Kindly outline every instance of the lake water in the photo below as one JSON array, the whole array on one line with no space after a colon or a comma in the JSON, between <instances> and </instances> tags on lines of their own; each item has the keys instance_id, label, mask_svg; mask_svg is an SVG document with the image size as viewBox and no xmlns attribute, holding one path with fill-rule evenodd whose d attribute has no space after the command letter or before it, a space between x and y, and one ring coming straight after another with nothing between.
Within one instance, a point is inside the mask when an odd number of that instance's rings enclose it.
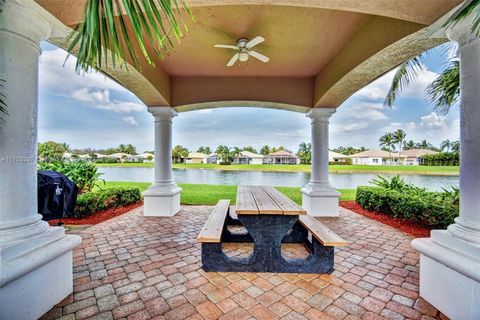
<instances>
[{"instance_id":1,"label":"lake water","mask_svg":"<svg viewBox=\"0 0 480 320\"><path fill-rule=\"evenodd\" d=\"M174 178L176 183L240 185L268 185L277 186L300 187L304 186L310 180L310 173L298 172L270 172L248 171L207 170L201 169L174 169ZM154 177L154 168L106 167L99 167L99 172L103 173L102 178L109 181L152 182ZM448 188L453 185L458 186L459 180L459 176L435 176L411 174L402 175L406 182L435 191L439 191L443 188ZM330 181L333 186L340 189L353 189L360 185L368 185L369 181L377 177L377 174L363 173L330 173ZM382 174L382 176L395 176L392 174Z\"/></svg>"}]
</instances>

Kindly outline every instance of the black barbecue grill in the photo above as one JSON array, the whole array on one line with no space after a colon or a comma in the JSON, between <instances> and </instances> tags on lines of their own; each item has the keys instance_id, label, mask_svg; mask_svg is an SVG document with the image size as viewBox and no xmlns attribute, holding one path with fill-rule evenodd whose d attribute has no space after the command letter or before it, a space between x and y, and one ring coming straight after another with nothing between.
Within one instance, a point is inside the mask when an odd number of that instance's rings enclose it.
<instances>
[{"instance_id":1,"label":"black barbecue grill","mask_svg":"<svg viewBox=\"0 0 480 320\"><path fill-rule=\"evenodd\" d=\"M38 212L43 215L43 220L61 219L72 215L74 211L78 190L75 184L63 174L49 170L38 171Z\"/></svg>"}]
</instances>

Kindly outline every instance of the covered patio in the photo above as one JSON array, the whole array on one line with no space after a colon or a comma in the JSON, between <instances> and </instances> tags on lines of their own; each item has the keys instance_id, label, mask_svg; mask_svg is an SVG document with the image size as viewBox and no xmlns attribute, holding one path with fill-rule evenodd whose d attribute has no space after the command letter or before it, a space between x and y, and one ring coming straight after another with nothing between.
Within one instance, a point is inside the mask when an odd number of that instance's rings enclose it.
<instances>
[{"instance_id":1,"label":"covered patio","mask_svg":"<svg viewBox=\"0 0 480 320\"><path fill-rule=\"evenodd\" d=\"M0 24L0 73L4 78L9 114L0 131L0 168L1 318L31 319L40 316L74 290L78 301L66 301L62 310L56 308L52 313L73 314L80 319L100 312L101 296L111 296L103 302L122 309L104 317L122 318L141 310L139 318L152 316L156 311L146 309L148 297L161 295L154 307L165 308L164 316L172 318L185 312L189 317L201 311L188 299L198 295L207 308L240 318L261 317L262 305L239 308L235 305L248 300L247 296L220 304L238 282L249 286L238 291L258 298L268 287L283 286L294 289L280 292L289 311L281 316L293 318L330 310L340 318L349 316L365 317L377 315L416 318L438 315L418 297L418 272L420 276L420 295L448 316L457 319L479 318L480 274L480 169L477 162L480 157L480 39L471 29L471 20L467 19L445 30L442 25L461 0L373 0L369 1L317 0L308 1L190 0L196 21L186 21L190 31L165 59L155 61L155 68L142 60L138 69L130 65L128 71L107 65L102 71L131 91L143 101L154 118L155 134L155 179L144 195L144 206L142 210L81 232L81 236L64 233L63 228L49 227L37 213L36 191L38 62L40 41L46 40L62 48L68 48L67 34L83 19L84 0L10 0L3 3ZM173 180L171 159L173 118L186 111L229 106L250 106L281 109L304 113L311 119L312 162L311 180L303 189L303 207L310 215L323 217L331 228L351 242L350 246L338 253L335 275L310 278L299 275L249 274L204 274L198 270L198 247L192 241L208 210L204 208L180 208L180 189ZM418 271L418 257L409 244L410 238L343 211L338 208L338 193L328 180L329 119L350 95L402 62L449 39L458 43L461 68L461 130L460 217L446 230L433 231L431 238L414 240L413 245L420 253L421 264ZM271 59L267 64L253 59L226 68L232 52L213 47L216 43L235 44L239 38L254 39L257 35L266 38L257 49ZM134 300L120 308L122 293ZM380 305L367 297L373 292L379 293ZM72 255L75 248L73 263L75 280L72 279ZM304 302L319 294L312 302L316 307ZM198 278L199 285L185 286ZM410 297L402 293L404 289L413 292ZM310 289L299 287L299 282Z\"/></svg>"}]
</instances>

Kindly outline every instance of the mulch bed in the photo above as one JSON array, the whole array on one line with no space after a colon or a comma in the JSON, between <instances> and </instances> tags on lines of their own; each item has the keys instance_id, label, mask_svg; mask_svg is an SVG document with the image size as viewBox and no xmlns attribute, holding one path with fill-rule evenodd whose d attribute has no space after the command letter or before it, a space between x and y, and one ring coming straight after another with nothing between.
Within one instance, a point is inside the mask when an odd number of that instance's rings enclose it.
<instances>
[{"instance_id":1,"label":"mulch bed","mask_svg":"<svg viewBox=\"0 0 480 320\"><path fill-rule=\"evenodd\" d=\"M140 206L144 203L140 200L139 202L128 205L122 207L109 209L108 210L100 211L87 217L83 218L65 218L61 220L65 225L94 225L123 214ZM47 221L52 226L56 225L60 221L57 219Z\"/></svg>"},{"instance_id":2,"label":"mulch bed","mask_svg":"<svg viewBox=\"0 0 480 320\"><path fill-rule=\"evenodd\" d=\"M377 221L400 230L411 235L415 237L430 237L430 230L428 227L409 221L393 217L383 213L378 212L374 212L363 209L356 201L340 201L340 205L344 208L352 211L356 213Z\"/></svg>"}]
</instances>

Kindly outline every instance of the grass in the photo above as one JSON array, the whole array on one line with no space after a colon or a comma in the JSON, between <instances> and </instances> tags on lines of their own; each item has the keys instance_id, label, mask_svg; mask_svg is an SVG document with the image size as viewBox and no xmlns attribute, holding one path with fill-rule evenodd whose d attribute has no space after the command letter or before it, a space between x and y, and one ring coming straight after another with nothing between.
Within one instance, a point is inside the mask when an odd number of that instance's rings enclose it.
<instances>
[{"instance_id":1,"label":"grass","mask_svg":"<svg viewBox=\"0 0 480 320\"><path fill-rule=\"evenodd\" d=\"M221 199L230 199L234 205L235 203L237 186L231 185L217 185L195 184L179 184L179 186L183 188L181 195L181 203L187 205L214 205ZM145 182L119 182L107 181L105 185L100 187L102 188L135 187L140 189L142 191L146 190L150 184ZM282 192L295 202L301 205L301 195L300 188L292 187L275 187ZM356 189L340 189L338 190L341 194L340 200L354 200L356 195Z\"/></svg>"},{"instance_id":2,"label":"grass","mask_svg":"<svg viewBox=\"0 0 480 320\"><path fill-rule=\"evenodd\" d=\"M459 166L387 166L353 165L329 165L329 171L333 173L377 173L410 174L437 175L459 175ZM229 165L207 164L174 164L173 167L179 169L202 169L242 171L265 171L288 172L310 172L310 165ZM100 163L96 166L115 167L154 167L154 163L112 163L104 164Z\"/></svg>"}]
</instances>

